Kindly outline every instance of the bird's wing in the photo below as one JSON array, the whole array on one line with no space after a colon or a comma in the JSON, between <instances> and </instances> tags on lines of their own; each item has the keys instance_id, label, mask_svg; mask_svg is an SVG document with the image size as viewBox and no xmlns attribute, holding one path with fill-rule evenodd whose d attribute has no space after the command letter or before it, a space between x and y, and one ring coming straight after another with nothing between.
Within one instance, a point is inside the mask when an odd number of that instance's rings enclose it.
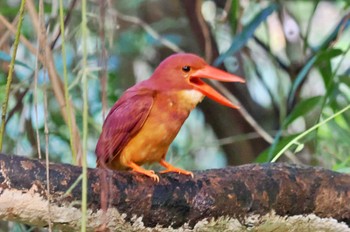
<instances>
[{"instance_id":1,"label":"bird's wing","mask_svg":"<svg viewBox=\"0 0 350 232\"><path fill-rule=\"evenodd\" d=\"M103 129L96 147L97 163L105 163L112 160L114 157L118 156L130 140L136 134L137 134L144 124L149 114L153 104L154 92L150 90L141 90L137 91L133 91L127 92L115 103L104 122Z\"/></svg>"}]
</instances>

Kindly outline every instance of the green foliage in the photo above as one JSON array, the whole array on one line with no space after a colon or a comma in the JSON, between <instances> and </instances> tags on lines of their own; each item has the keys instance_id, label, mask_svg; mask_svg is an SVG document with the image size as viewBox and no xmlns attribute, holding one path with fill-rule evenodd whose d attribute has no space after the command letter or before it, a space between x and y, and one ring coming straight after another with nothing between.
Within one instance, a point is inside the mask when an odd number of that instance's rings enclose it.
<instances>
[{"instance_id":1,"label":"green foliage","mask_svg":"<svg viewBox=\"0 0 350 232\"><path fill-rule=\"evenodd\" d=\"M4 131L5 131L6 115L9 100L11 85L12 85L14 68L15 63L16 59L17 51L19 43L19 41L21 33L22 23L24 15L24 10L26 2L25 0L22 0L21 3L19 11L19 22L18 22L16 34L14 43L13 47L13 51L10 63L9 64L9 69L8 73L4 99L2 103L1 121L0 132L0 152L2 152L3 143Z\"/></svg>"},{"instance_id":2,"label":"green foliage","mask_svg":"<svg viewBox=\"0 0 350 232\"><path fill-rule=\"evenodd\" d=\"M331 118L347 105L350 103L339 88L341 85L343 90L348 88L349 84L349 74L344 74L338 71L345 62L348 67L349 63L348 48L350 42L343 43L342 38L347 36L350 22L348 15L346 15L337 22L335 22L335 28L325 35L318 46L311 47L310 35L313 29L310 25L313 20L308 21L306 36L303 37L305 62L300 61L295 67L291 66L285 68L288 72L294 69L298 71L295 77L289 74L292 81L285 106L287 114L283 117L272 146L259 155L256 161L261 162L265 162L270 160L277 155L280 156L282 151L292 146L297 148L289 150L294 153L301 152L304 158L314 160L319 164L337 170L347 170L343 168L350 164L345 150L347 134L347 130L349 123L349 113L343 112L342 118L347 127L339 125L337 120L331 121L326 125L322 125L325 112L329 113L327 118ZM305 97L301 97L301 93L305 92L309 96L308 89L314 85L320 85L321 80L324 88L324 94ZM310 19L317 13L317 6L323 1L316 1ZM309 78L313 81L318 80L307 85ZM313 79L318 73L321 78ZM300 118L302 122L303 126L300 125ZM285 112L281 108L279 112ZM323 132L321 137L319 130ZM346 73L346 66L343 72ZM314 128L312 131L307 128ZM299 127L295 132L295 127ZM333 155L328 154L332 151ZM300 52L296 50L293 52Z\"/></svg>"},{"instance_id":3,"label":"green foliage","mask_svg":"<svg viewBox=\"0 0 350 232\"><path fill-rule=\"evenodd\" d=\"M219 56L214 62L214 66L219 66L227 57L231 56L238 51L244 46L245 46L249 39L251 39L255 32L257 28L262 22L266 21L267 17L273 13L277 8L277 4L271 4L271 5L263 9L254 17L250 23L243 28L242 32L235 36L229 49L224 53Z\"/></svg>"},{"instance_id":4,"label":"green foliage","mask_svg":"<svg viewBox=\"0 0 350 232\"><path fill-rule=\"evenodd\" d=\"M254 154L259 162L268 162L283 148L294 139L316 124L338 112L350 103L349 34L349 4L342 1L294 1L232 1L231 5L223 6L218 3L208 24L220 54L215 61L215 65L228 64L233 57L235 70L240 70L242 65L241 60L245 61L245 76L249 94L237 98L253 98L246 107L252 104L250 112L259 125L274 138L272 144L260 154ZM44 12L50 42L59 37L52 51L55 61L55 68L63 82L65 72L68 87L76 122L81 136L83 128L83 93L87 94L87 99L89 108L87 121L89 129L87 150L89 166L94 167L94 148L100 132L102 123L102 72L106 71L106 101L108 110L121 95L124 90L143 78L147 78L163 58L173 52L161 39L165 40L185 51L197 53L205 57L204 52L194 30L191 26L191 20L185 13L183 5L175 1L117 1L106 7L103 16L100 3L87 5L87 69L82 68L82 47L81 12L78 5L70 9L70 2L63 2L63 16L70 15L64 29L64 43L58 32L59 24L58 13L49 1L45 3ZM33 135L28 132L38 129L42 143L40 149L45 150L44 135L44 88L48 91L48 115L50 159L57 161L68 162L72 161L69 145L72 136L53 91L53 83L47 78L48 73L39 62L38 71L38 108L36 112L33 103L33 79L35 67L35 57L24 44L20 44L18 56L15 61L16 67L13 86L9 101L9 112L13 111L9 117L5 137L5 152L19 153L29 144L35 150L37 145ZM297 157L303 162L322 165L344 171L349 163L346 150L350 149L347 143L350 125L350 113L346 112L292 144L291 153L298 151ZM209 140L213 146L212 152L222 154L216 138L205 125L198 113L192 123L187 124L170 150L171 157L188 168L204 167L198 157L208 156L201 147L206 147ZM32 44L36 44L37 34L30 15L26 14L22 33ZM18 6L11 5L9 1L1 1L0 14L10 21L14 19L18 11ZM0 100L4 101L4 91L7 73L5 68L0 73ZM9 50L3 49L0 53L0 63L6 63L11 59ZM291 41L285 31L290 29L297 32L296 42ZM103 67L101 56L103 48L107 50L107 68ZM82 84L82 71L86 75L88 92ZM330 12L335 15L326 19L321 15ZM65 44L66 54L66 61L63 56L61 46ZM22 92L31 97L20 97ZM40 117L36 124L35 120L36 113ZM127 14L126 18L120 17L120 13ZM12 45L12 40L7 40L8 46ZM293 24L288 24L287 19L293 20ZM210 136L198 136L199 132ZM254 112L256 108L265 112ZM223 166L225 162L218 161Z\"/></svg>"},{"instance_id":5,"label":"green foliage","mask_svg":"<svg viewBox=\"0 0 350 232\"><path fill-rule=\"evenodd\" d=\"M330 83L330 79L332 75L330 64L330 60L333 58L338 56L342 54L342 51L338 49L332 49L328 50L324 50L326 51L321 50L306 63L298 74L292 85L289 97L288 105L292 105L294 98L297 94L296 93L297 91L308 76L308 74L310 71L314 66L318 66L320 69L320 71L324 80L323 80L326 86Z\"/></svg>"},{"instance_id":6,"label":"green foliage","mask_svg":"<svg viewBox=\"0 0 350 232\"><path fill-rule=\"evenodd\" d=\"M71 2L63 1L61 20L67 16L64 33L58 33L60 22L57 9L50 1L45 2L44 11L49 44L58 39L52 50L54 61L54 68L61 81L65 80L68 87L65 101L71 101L79 134L82 140L87 166L95 167L95 147L103 122L101 101L107 100L107 111L121 95L126 88L151 75L152 71L163 59L175 51L165 41L182 50L205 56L203 47L209 44L208 38L214 38L213 44L217 45L220 54L213 63L218 66L224 64L228 70L237 70L246 77L248 91L237 97L243 102L249 98L242 106L249 109L259 126L265 129L273 139L269 140L270 145L259 154L254 154L257 162L268 162L281 157L288 161L290 156L302 163L322 166L350 174L350 138L350 112L346 111L350 104L350 32L349 1L234 1L224 7L219 0L211 12L215 17L206 16L210 36L201 41L197 34L207 34L202 28L194 28L190 17L186 14L185 5L177 1L106 1L112 5L104 6L103 1L87 2L85 13L88 30L82 30L80 5L70 6ZM74 163L70 146L72 132L64 118L54 90L55 86L41 60L36 68L35 57L25 43L20 43L15 63L14 79L11 88L4 141L4 152L35 156L39 149L43 152L47 145L50 155L50 161ZM232 156L242 156L246 154L223 154L220 144L222 140L217 140L201 111L195 111L184 125L171 147L167 157L174 164L188 169L217 168L225 166L226 158ZM4 103L8 70L13 38L5 35L10 31L1 24L0 79L0 101ZM26 13L21 33L36 49L38 35L30 15ZM12 23L18 13L18 6L8 1L0 0L0 14ZM253 146L259 147L256 140L249 140L249 135L238 135L225 131L225 136L230 135L234 137L222 139L240 146L247 141ZM34 106L34 69L38 71L37 91L38 105ZM105 71L106 77L106 99L101 94L103 83L101 79ZM48 123L49 144L45 145L45 118ZM240 127L240 122L248 118L243 117L238 120L225 120ZM102 50L106 49L107 68L103 65ZM36 128L39 133L40 146L38 149L35 134ZM46 117L44 102L46 96L48 103ZM23 227L15 225L12 231L18 230ZM238 136L247 140L234 140ZM288 156L283 154L289 151Z\"/></svg>"},{"instance_id":7,"label":"green foliage","mask_svg":"<svg viewBox=\"0 0 350 232\"><path fill-rule=\"evenodd\" d=\"M320 104L323 99L323 97L321 96L314 96L316 97L312 97L299 102L294 108L291 113L287 116L283 123L283 128L285 128L287 127L294 121L298 118L300 117L307 116L308 113L312 112L312 110L318 106L320 106Z\"/></svg>"},{"instance_id":8,"label":"green foliage","mask_svg":"<svg viewBox=\"0 0 350 232\"><path fill-rule=\"evenodd\" d=\"M259 155L256 159L255 161L259 163L262 163L266 162L271 161L272 157L275 157L278 153L281 150L294 139L300 134L292 134L294 135L285 136L281 139L278 140L278 142L276 142L270 147L261 153Z\"/></svg>"}]
</instances>

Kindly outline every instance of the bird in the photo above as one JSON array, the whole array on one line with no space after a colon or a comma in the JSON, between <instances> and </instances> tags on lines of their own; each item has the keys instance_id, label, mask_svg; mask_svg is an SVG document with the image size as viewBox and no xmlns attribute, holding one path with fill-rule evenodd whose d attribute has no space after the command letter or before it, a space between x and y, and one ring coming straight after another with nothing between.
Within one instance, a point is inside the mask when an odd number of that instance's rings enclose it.
<instances>
[{"instance_id":1,"label":"bird","mask_svg":"<svg viewBox=\"0 0 350 232\"><path fill-rule=\"evenodd\" d=\"M142 167L143 164L157 162L165 168L161 173L173 172L194 177L193 173L174 166L165 160L169 147L192 110L207 96L221 104L233 108L239 108L201 79L212 79L225 82L238 82L245 83L244 79L209 65L199 56L189 53L177 53L171 55L161 62L149 79L139 82L125 91L112 107L104 121L101 133L97 143L95 151L97 158L97 167L103 167L115 170L130 170L147 176L159 183L159 176L152 170L148 170Z\"/></svg>"}]
</instances>

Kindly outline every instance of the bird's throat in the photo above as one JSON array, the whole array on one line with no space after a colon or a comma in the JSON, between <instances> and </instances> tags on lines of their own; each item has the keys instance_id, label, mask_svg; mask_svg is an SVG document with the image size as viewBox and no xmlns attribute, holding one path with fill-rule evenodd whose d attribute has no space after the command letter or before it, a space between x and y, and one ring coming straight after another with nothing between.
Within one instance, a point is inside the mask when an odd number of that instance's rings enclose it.
<instances>
[{"instance_id":1,"label":"bird's throat","mask_svg":"<svg viewBox=\"0 0 350 232\"><path fill-rule=\"evenodd\" d=\"M192 109L199 103L203 100L205 96L200 92L197 90L183 90L179 92L179 98L182 104L188 104L191 109L192 107Z\"/></svg>"}]
</instances>

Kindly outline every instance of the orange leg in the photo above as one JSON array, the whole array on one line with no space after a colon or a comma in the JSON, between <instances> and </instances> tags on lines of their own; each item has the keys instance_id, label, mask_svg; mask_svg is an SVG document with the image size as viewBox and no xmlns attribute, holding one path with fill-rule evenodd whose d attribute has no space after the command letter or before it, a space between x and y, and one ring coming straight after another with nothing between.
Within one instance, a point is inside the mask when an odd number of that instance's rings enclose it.
<instances>
[{"instance_id":1,"label":"orange leg","mask_svg":"<svg viewBox=\"0 0 350 232\"><path fill-rule=\"evenodd\" d=\"M159 176L155 174L156 173L152 170L147 170L138 165L133 162L130 162L129 161L128 166L133 169L131 170L145 175L151 177L154 181L159 182Z\"/></svg>"},{"instance_id":2,"label":"orange leg","mask_svg":"<svg viewBox=\"0 0 350 232\"><path fill-rule=\"evenodd\" d=\"M192 172L188 171L178 168L175 167L170 164L163 159L159 162L159 163L167 169L159 173L175 172L180 174L189 175L193 178L194 176Z\"/></svg>"}]
</instances>

